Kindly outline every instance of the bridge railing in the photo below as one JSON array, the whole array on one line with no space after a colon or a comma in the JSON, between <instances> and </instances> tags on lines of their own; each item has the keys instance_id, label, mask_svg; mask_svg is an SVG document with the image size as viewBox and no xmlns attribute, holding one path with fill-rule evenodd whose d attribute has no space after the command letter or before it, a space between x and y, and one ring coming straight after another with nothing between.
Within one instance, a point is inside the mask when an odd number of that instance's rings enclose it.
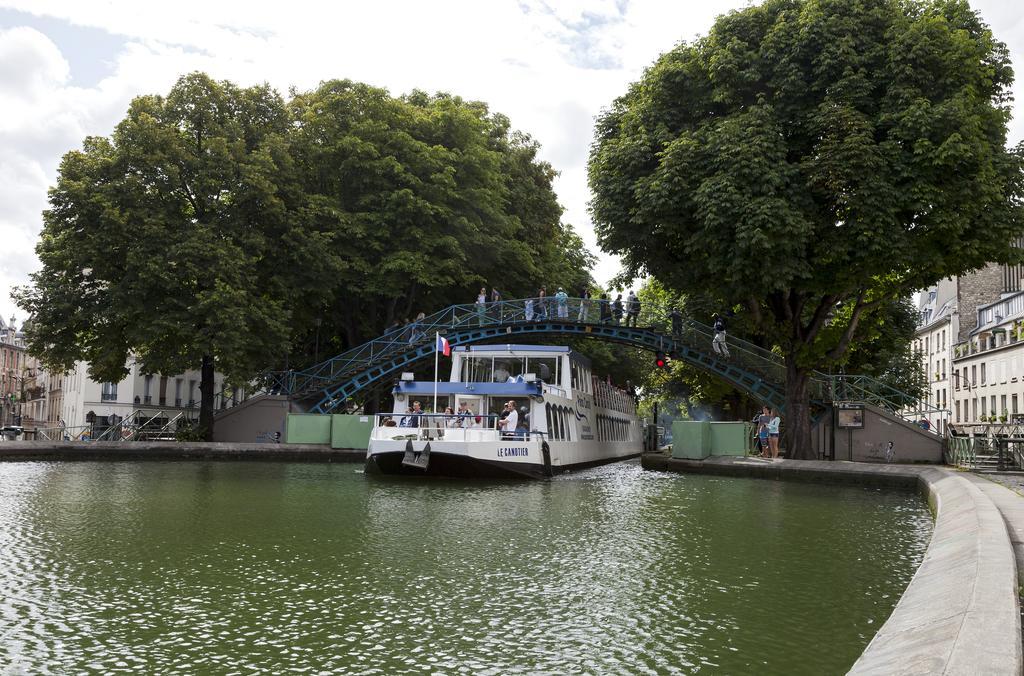
<instances>
[{"instance_id":1,"label":"bridge railing","mask_svg":"<svg viewBox=\"0 0 1024 676\"><path fill-rule=\"evenodd\" d=\"M635 320L624 302L622 315L615 315L613 299L565 297L548 296L492 302L452 305L301 371L265 373L257 384L264 392L302 394L317 392L347 376L357 373L381 362L421 348L424 343L434 340L434 334L475 327L488 327L547 321L653 329L667 337L666 351L687 346L696 351L712 370L723 371L735 367L760 377L769 383L784 384L786 380L786 365L781 354L729 334L725 344L729 356L716 354L713 345L715 333L712 327L693 319L681 317L674 323L671 306L643 303ZM815 371L808 385L812 399L827 401L847 398L865 400L897 413L911 402L919 404L914 398L876 379L865 376L835 376ZM943 411L934 407L928 407L936 415Z\"/></svg>"}]
</instances>

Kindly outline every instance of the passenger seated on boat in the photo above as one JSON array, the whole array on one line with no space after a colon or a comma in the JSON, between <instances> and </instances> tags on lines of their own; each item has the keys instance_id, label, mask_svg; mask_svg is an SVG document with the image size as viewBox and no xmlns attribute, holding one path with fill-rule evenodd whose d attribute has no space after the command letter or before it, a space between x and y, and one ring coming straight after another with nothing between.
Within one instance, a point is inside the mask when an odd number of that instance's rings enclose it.
<instances>
[{"instance_id":1,"label":"passenger seated on boat","mask_svg":"<svg viewBox=\"0 0 1024 676\"><path fill-rule=\"evenodd\" d=\"M390 417L384 417L383 419L382 426L389 427L396 427L396 422Z\"/></svg>"},{"instance_id":2,"label":"passenger seated on boat","mask_svg":"<svg viewBox=\"0 0 1024 676\"><path fill-rule=\"evenodd\" d=\"M399 424L400 427L412 427L414 428L419 426L419 416L422 412L413 407L408 407L406 416L403 416ZM415 406L419 402L415 402Z\"/></svg>"}]
</instances>

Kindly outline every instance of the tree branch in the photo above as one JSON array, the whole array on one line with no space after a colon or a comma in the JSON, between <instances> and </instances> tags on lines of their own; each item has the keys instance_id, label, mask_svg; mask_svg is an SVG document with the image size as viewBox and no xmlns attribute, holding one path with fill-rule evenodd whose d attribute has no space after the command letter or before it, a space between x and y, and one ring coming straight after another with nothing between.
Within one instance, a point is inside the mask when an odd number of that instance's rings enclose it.
<instances>
[{"instance_id":1,"label":"tree branch","mask_svg":"<svg viewBox=\"0 0 1024 676\"><path fill-rule=\"evenodd\" d=\"M829 311L833 308L837 300L836 296L828 294L821 298L809 323L803 330L804 336L807 343L813 342L823 326L828 316ZM858 298L859 303L864 292L862 290Z\"/></svg>"},{"instance_id":2,"label":"tree branch","mask_svg":"<svg viewBox=\"0 0 1024 676\"><path fill-rule=\"evenodd\" d=\"M848 347L852 339L860 319L864 311L872 309L886 300L886 298L879 298L872 301L864 302L863 299L865 292L863 289L858 295L857 301L852 312L850 321L840 340L837 344L826 356L829 360L835 360L842 356Z\"/></svg>"}]
</instances>

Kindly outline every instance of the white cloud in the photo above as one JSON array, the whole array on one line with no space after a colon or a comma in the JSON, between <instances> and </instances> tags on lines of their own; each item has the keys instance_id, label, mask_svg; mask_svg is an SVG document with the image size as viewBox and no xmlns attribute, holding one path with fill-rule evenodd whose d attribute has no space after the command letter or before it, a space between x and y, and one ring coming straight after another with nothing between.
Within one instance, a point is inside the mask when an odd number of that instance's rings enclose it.
<instances>
[{"instance_id":1,"label":"white cloud","mask_svg":"<svg viewBox=\"0 0 1024 676\"><path fill-rule=\"evenodd\" d=\"M589 199L585 168L595 115L625 90L659 54L708 31L716 15L748 5L745 0L713 0L667 3L662 0L455 0L429 3L393 0L371 3L317 3L310 0L294 0L288 4L183 0L173 3L64 0L0 0L0 6L120 35L123 45L106 78L87 88L71 86L68 73L80 65L68 62L50 37L30 28L14 28L0 33L0 172L12 182L0 209L0 312L7 318L14 309L4 290L8 285L26 282L25 274L36 265L31 249L41 224L39 212L45 205L45 188L54 182L60 156L90 134L109 134L135 94L166 92L179 75L196 69L246 85L266 81L285 93L291 85L303 90L330 78L349 78L388 88L392 92L447 90L467 98L484 100L542 143L542 156L562 172L555 185L569 222L573 223L592 250L597 247L585 205ZM976 0L975 5L1013 52L1018 73L1024 73L1024 6L999 0ZM596 272L605 281L619 271L616 259L603 255ZM1024 137L1024 121L1014 119L1010 138L1015 142ZM77 43L74 54L89 54Z\"/></svg>"}]
</instances>

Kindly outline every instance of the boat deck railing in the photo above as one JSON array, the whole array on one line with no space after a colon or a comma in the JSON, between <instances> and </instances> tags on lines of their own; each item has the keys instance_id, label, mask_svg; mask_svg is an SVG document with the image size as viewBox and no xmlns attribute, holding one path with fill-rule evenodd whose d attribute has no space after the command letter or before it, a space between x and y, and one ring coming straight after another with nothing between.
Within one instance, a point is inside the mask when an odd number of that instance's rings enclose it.
<instances>
[{"instance_id":1,"label":"boat deck railing","mask_svg":"<svg viewBox=\"0 0 1024 676\"><path fill-rule=\"evenodd\" d=\"M532 433L521 429L508 433L502 432L499 427L500 416L492 414L472 414L468 415L450 414L431 414L427 413L415 414L387 413L389 414L376 414L370 440L395 441L429 441L443 439L449 441L472 442L485 442L505 440L529 440Z\"/></svg>"}]
</instances>

